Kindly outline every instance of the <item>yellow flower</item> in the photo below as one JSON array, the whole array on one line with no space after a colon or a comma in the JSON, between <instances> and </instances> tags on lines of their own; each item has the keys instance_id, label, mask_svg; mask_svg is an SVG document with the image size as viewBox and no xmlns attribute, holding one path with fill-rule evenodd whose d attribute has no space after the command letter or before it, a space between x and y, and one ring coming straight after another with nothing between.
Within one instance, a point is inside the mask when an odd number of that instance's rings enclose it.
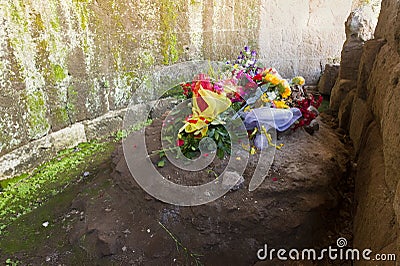
<instances>
[{"instance_id":1,"label":"yellow flower","mask_svg":"<svg viewBox=\"0 0 400 266\"><path fill-rule=\"evenodd\" d=\"M292 79L293 84L303 86L305 84L305 80L304 77L300 76L297 76Z\"/></svg>"},{"instance_id":2,"label":"yellow flower","mask_svg":"<svg viewBox=\"0 0 400 266\"><path fill-rule=\"evenodd\" d=\"M205 137L208 130L208 121L205 119L201 117L193 117L186 121L186 123L179 131L180 134L183 130L184 131L187 133L192 133L196 136L200 134L201 137Z\"/></svg>"},{"instance_id":3,"label":"yellow flower","mask_svg":"<svg viewBox=\"0 0 400 266\"><path fill-rule=\"evenodd\" d=\"M275 107L278 108L289 108L288 104L287 106L286 103L283 101L278 101L274 100L273 102Z\"/></svg>"},{"instance_id":4,"label":"yellow flower","mask_svg":"<svg viewBox=\"0 0 400 266\"><path fill-rule=\"evenodd\" d=\"M268 82L274 85L278 85L281 81L281 79L275 75L268 73L264 76L264 81Z\"/></svg>"},{"instance_id":5,"label":"yellow flower","mask_svg":"<svg viewBox=\"0 0 400 266\"><path fill-rule=\"evenodd\" d=\"M265 103L270 102L270 101L267 95L266 94L265 92L263 95L262 93L261 100Z\"/></svg>"},{"instance_id":6,"label":"yellow flower","mask_svg":"<svg viewBox=\"0 0 400 266\"><path fill-rule=\"evenodd\" d=\"M247 112L248 112L252 109L250 108L252 107L248 106L242 111Z\"/></svg>"},{"instance_id":7,"label":"yellow flower","mask_svg":"<svg viewBox=\"0 0 400 266\"><path fill-rule=\"evenodd\" d=\"M224 95L213 92L205 89L200 85L197 93L193 93L192 104L192 110L193 116L185 121L185 125L180 129L178 133L184 131L187 133L192 133L198 137L202 137L206 136L208 129L208 124L216 120L216 117L230 107L231 101Z\"/></svg>"},{"instance_id":8,"label":"yellow flower","mask_svg":"<svg viewBox=\"0 0 400 266\"><path fill-rule=\"evenodd\" d=\"M281 85L283 92L281 94L282 98L284 98L284 99L290 96L291 94L291 89L289 84L286 80L282 80L280 85Z\"/></svg>"}]
</instances>

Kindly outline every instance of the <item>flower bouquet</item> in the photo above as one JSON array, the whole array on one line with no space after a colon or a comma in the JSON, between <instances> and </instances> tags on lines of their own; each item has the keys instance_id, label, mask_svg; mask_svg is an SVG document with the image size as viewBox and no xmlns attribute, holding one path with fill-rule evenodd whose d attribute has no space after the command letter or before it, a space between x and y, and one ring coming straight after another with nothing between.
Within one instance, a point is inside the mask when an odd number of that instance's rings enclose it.
<instances>
[{"instance_id":1,"label":"flower bouquet","mask_svg":"<svg viewBox=\"0 0 400 266\"><path fill-rule=\"evenodd\" d=\"M248 149L251 153L255 153L257 149L263 149L267 145L272 145L279 149L281 146L274 145L268 132L271 127L279 131L284 131L290 129L294 130L303 127L307 127L318 115L318 108L322 101L322 97L313 95L304 89L305 81L300 75L289 80L285 79L273 68L262 66L257 59L257 53L246 46L235 61L226 63L226 69L219 78L213 78L205 74L198 74L192 81L180 85L182 89L182 93L186 98L191 100L191 114L185 118L178 132L178 138L176 144L187 158L192 158L198 155L200 141L206 137L210 138L215 141L217 156L222 159L225 154L229 154L231 142L229 134L224 126L233 119L241 118L247 130L251 145ZM234 111L233 117L228 109Z\"/></svg>"}]
</instances>

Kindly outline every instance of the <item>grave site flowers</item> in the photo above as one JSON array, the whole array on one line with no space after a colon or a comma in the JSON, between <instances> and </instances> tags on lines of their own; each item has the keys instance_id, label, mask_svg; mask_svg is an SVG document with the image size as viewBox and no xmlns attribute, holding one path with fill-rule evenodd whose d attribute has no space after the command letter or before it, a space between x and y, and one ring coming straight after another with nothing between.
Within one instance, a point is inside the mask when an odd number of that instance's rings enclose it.
<instances>
[{"instance_id":1,"label":"grave site flowers","mask_svg":"<svg viewBox=\"0 0 400 266\"><path fill-rule=\"evenodd\" d=\"M307 92L305 88L305 78L297 76L289 80L282 77L275 68L262 66L257 59L257 52L250 49L246 46L235 61L226 63L226 71L223 78L213 78L203 73L197 74L191 82L180 84L184 96L191 101L192 113L185 120L179 131L176 144L185 156L191 158L195 157L199 149L200 140L206 137L213 139L217 146L217 155L220 159L230 152L230 137L224 125L232 119L241 118L248 132L249 139L252 146L249 150L252 154L257 150L265 149L266 145L272 145L268 130L273 127L278 131L295 130L299 128L309 126L318 115L318 108L322 101L322 96L317 96ZM233 109L236 113L233 117L226 114L228 109ZM282 146L276 146L278 150Z\"/></svg>"}]
</instances>

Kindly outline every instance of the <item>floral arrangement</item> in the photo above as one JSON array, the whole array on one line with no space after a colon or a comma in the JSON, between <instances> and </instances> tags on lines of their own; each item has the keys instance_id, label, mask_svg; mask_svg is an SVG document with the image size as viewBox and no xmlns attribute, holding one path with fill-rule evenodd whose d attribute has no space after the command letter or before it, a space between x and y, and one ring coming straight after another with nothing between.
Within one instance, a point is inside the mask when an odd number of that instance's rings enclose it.
<instances>
[{"instance_id":1,"label":"floral arrangement","mask_svg":"<svg viewBox=\"0 0 400 266\"><path fill-rule=\"evenodd\" d=\"M304 87L305 79L300 76L295 77L290 80L284 79L274 68L264 67L257 61L257 52L246 46L234 62L227 62L224 78L214 79L205 74L199 74L190 82L181 84L182 92L185 97L192 100L192 114L187 117L179 131L177 145L186 156L190 158L196 156L200 140L205 137L211 137L217 144L217 156L221 158L230 151L230 142L229 135L224 126L228 118L224 113L230 107L236 111L238 116L245 117L247 113L258 108L268 108L296 110L302 116L291 125L292 130L308 126L318 115L318 108L322 101L322 96L317 97L307 92ZM250 140L256 135L257 128L248 132ZM254 146L250 151L255 151Z\"/></svg>"}]
</instances>

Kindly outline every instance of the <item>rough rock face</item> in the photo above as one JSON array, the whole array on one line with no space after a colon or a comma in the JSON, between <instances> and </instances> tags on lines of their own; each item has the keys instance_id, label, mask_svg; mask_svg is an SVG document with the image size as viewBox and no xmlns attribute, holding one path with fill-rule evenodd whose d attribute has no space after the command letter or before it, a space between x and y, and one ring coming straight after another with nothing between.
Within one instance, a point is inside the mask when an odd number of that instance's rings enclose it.
<instances>
[{"instance_id":1,"label":"rough rock face","mask_svg":"<svg viewBox=\"0 0 400 266\"><path fill-rule=\"evenodd\" d=\"M339 69L340 65L336 64L326 64L323 74L320 79L318 83L318 90L321 94L326 95L330 95L333 87L334 86L339 74Z\"/></svg>"},{"instance_id":2,"label":"rough rock face","mask_svg":"<svg viewBox=\"0 0 400 266\"><path fill-rule=\"evenodd\" d=\"M345 23L346 29L346 39L341 54L341 65L339 71L339 75L333 88L331 97L330 108L335 112L339 111L340 108L347 110L347 106L340 107L342 103L351 90L355 89L357 85L357 75L363 49L364 42L373 37L375 27L377 23L374 18L375 16L371 6L363 6L352 12Z\"/></svg>"},{"instance_id":3,"label":"rough rock face","mask_svg":"<svg viewBox=\"0 0 400 266\"><path fill-rule=\"evenodd\" d=\"M375 39L366 42L363 48L359 66L355 93L343 103L346 107L345 115L339 117L342 126L349 129L349 133L354 145L354 158L357 168L355 176L356 188L356 209L354 225L354 247L369 248L375 253L399 253L400 239L399 235L400 213L400 173L398 169L400 162L398 151L400 147L400 117L399 113L400 93L400 40L399 36L400 28L399 18L400 12L400 3L395 0L383 0L381 12L375 34Z\"/></svg>"}]
</instances>

